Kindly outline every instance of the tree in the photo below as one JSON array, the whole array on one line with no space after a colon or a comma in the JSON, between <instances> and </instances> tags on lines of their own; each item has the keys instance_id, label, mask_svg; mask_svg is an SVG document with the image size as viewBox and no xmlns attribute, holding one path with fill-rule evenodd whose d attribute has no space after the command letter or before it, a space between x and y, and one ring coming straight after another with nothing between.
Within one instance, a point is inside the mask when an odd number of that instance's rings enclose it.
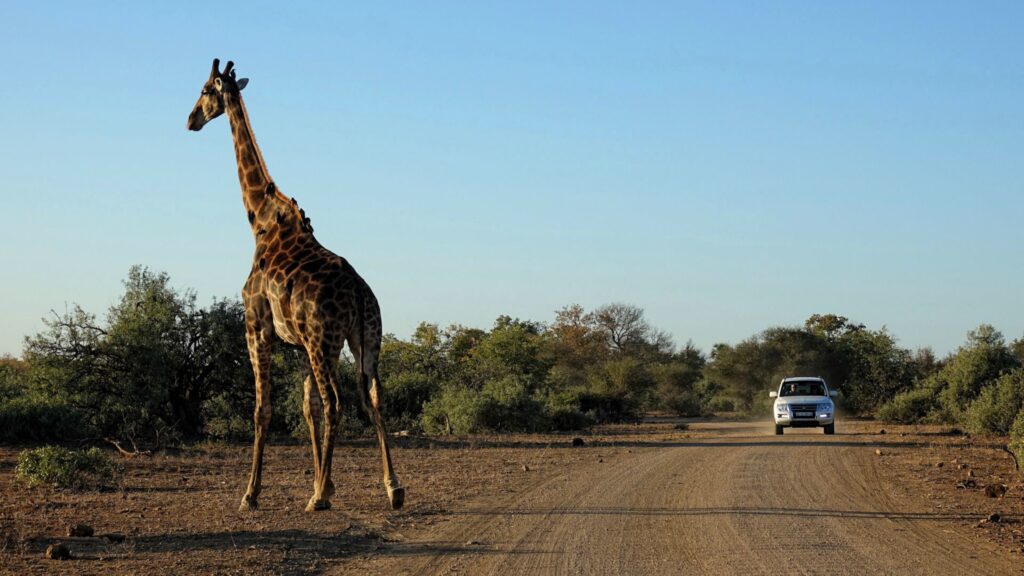
<instances>
[{"instance_id":1,"label":"tree","mask_svg":"<svg viewBox=\"0 0 1024 576\"><path fill-rule=\"evenodd\" d=\"M884 329L877 331L862 329L847 332L834 341L838 361L844 364L845 379L841 382L846 408L857 413L872 413L885 402L913 386L917 372L915 363L910 351L897 346L895 339Z\"/></svg>"},{"instance_id":2,"label":"tree","mask_svg":"<svg viewBox=\"0 0 1024 576\"><path fill-rule=\"evenodd\" d=\"M23 395L26 391L27 373L27 368L24 362L14 358L8 355L0 356L0 402Z\"/></svg>"},{"instance_id":3,"label":"tree","mask_svg":"<svg viewBox=\"0 0 1024 576\"><path fill-rule=\"evenodd\" d=\"M624 353L631 347L644 342L651 328L643 318L643 310L638 306L621 303L611 303L603 306L594 311L594 319L598 328L604 335L611 348L618 353Z\"/></svg>"},{"instance_id":4,"label":"tree","mask_svg":"<svg viewBox=\"0 0 1024 576\"><path fill-rule=\"evenodd\" d=\"M835 338L844 334L860 331L866 329L863 324L852 324L847 317L833 314L826 314L824 315L814 314L805 321L805 328L812 333L819 334L829 339Z\"/></svg>"},{"instance_id":5,"label":"tree","mask_svg":"<svg viewBox=\"0 0 1024 576\"><path fill-rule=\"evenodd\" d=\"M578 370L607 357L606 334L599 326L594 313L588 313L578 304L572 304L557 311L554 323L550 327L554 352L559 364Z\"/></svg>"},{"instance_id":6,"label":"tree","mask_svg":"<svg viewBox=\"0 0 1024 576\"><path fill-rule=\"evenodd\" d=\"M650 361L667 360L674 350L674 344L669 333L654 329L644 318L644 309L634 305L621 303L612 303L600 307L593 312L593 319L598 333L602 334L610 351L616 354L631 354L642 357Z\"/></svg>"},{"instance_id":7,"label":"tree","mask_svg":"<svg viewBox=\"0 0 1024 576\"><path fill-rule=\"evenodd\" d=\"M156 442L171 436L198 437L203 432L202 402L223 390L250 385L251 372L245 347L243 309L238 301L218 300L208 309L197 308L194 293L173 290L165 273L154 273L143 267L133 266L124 282L125 291L119 302L109 309L105 324L76 305L71 310L44 321L48 330L26 340L25 356L39 385L90 415L100 433Z\"/></svg>"},{"instance_id":8,"label":"tree","mask_svg":"<svg viewBox=\"0 0 1024 576\"><path fill-rule=\"evenodd\" d=\"M939 399L943 414L935 416L940 419L949 420L960 420L967 405L979 395L984 387L992 383L1004 374L1021 365L1006 344L1002 334L991 325L983 324L968 333L968 341L946 363L937 375L938 380L943 384Z\"/></svg>"},{"instance_id":9,"label":"tree","mask_svg":"<svg viewBox=\"0 0 1024 576\"><path fill-rule=\"evenodd\" d=\"M650 370L655 383L655 394L658 407L665 408L684 416L698 416L705 412L714 388L702 379L706 358L690 341L673 357L672 361L653 365Z\"/></svg>"}]
</instances>

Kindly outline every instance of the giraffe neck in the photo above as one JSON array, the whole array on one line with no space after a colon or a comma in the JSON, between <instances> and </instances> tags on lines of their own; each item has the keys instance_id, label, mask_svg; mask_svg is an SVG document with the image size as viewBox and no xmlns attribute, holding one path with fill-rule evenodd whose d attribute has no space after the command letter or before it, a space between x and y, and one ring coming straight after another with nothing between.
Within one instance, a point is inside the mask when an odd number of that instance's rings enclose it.
<instances>
[{"instance_id":1,"label":"giraffe neck","mask_svg":"<svg viewBox=\"0 0 1024 576\"><path fill-rule=\"evenodd\" d=\"M242 191L243 201L250 220L250 224L254 224L252 214L260 214L268 197L273 195L274 189L268 190L273 184L255 139L241 95L228 93L224 95L225 109L232 131L238 169L238 175Z\"/></svg>"},{"instance_id":2,"label":"giraffe neck","mask_svg":"<svg viewBox=\"0 0 1024 576\"><path fill-rule=\"evenodd\" d=\"M225 108L232 130L242 194L249 222L258 245L284 238L307 235L312 238L313 230L309 220L298 206L294 198L288 199L276 186L270 177L254 137L245 107L240 95L228 93L224 95Z\"/></svg>"}]
</instances>

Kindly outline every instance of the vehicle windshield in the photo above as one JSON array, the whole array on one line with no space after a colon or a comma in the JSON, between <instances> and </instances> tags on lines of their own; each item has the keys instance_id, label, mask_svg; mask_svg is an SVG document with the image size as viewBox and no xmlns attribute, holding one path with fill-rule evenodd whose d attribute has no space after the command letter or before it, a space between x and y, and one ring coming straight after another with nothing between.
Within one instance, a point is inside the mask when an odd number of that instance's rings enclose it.
<instances>
[{"instance_id":1,"label":"vehicle windshield","mask_svg":"<svg viewBox=\"0 0 1024 576\"><path fill-rule=\"evenodd\" d=\"M780 396L826 396L825 389L821 381L791 381L783 383L781 389Z\"/></svg>"}]
</instances>

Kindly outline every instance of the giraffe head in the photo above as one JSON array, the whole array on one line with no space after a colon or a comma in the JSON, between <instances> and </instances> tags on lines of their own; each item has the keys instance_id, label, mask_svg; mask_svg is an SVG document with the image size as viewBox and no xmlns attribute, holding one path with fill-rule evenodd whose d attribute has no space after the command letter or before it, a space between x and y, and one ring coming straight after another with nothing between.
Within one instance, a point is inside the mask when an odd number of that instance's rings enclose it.
<instances>
[{"instance_id":1,"label":"giraffe head","mask_svg":"<svg viewBox=\"0 0 1024 576\"><path fill-rule=\"evenodd\" d=\"M244 88L248 82L247 78L236 79L233 62L229 60L223 72L219 70L220 59L214 59L208 80L204 84L200 96L193 110L188 118L187 124L188 130L199 131L208 122L221 115L225 111L224 94L236 94Z\"/></svg>"}]
</instances>

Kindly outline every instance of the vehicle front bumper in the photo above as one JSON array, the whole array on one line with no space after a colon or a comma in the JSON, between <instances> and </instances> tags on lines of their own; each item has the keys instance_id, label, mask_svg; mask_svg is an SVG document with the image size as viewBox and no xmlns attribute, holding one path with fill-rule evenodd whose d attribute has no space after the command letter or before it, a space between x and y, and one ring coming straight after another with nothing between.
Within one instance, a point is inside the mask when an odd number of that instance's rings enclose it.
<instances>
[{"instance_id":1,"label":"vehicle front bumper","mask_svg":"<svg viewBox=\"0 0 1024 576\"><path fill-rule=\"evenodd\" d=\"M834 414L828 414L827 416L823 414L817 414L812 418L794 418L789 415L782 416L775 414L775 424L786 427L816 427L829 425L834 423L835 418Z\"/></svg>"}]
</instances>

